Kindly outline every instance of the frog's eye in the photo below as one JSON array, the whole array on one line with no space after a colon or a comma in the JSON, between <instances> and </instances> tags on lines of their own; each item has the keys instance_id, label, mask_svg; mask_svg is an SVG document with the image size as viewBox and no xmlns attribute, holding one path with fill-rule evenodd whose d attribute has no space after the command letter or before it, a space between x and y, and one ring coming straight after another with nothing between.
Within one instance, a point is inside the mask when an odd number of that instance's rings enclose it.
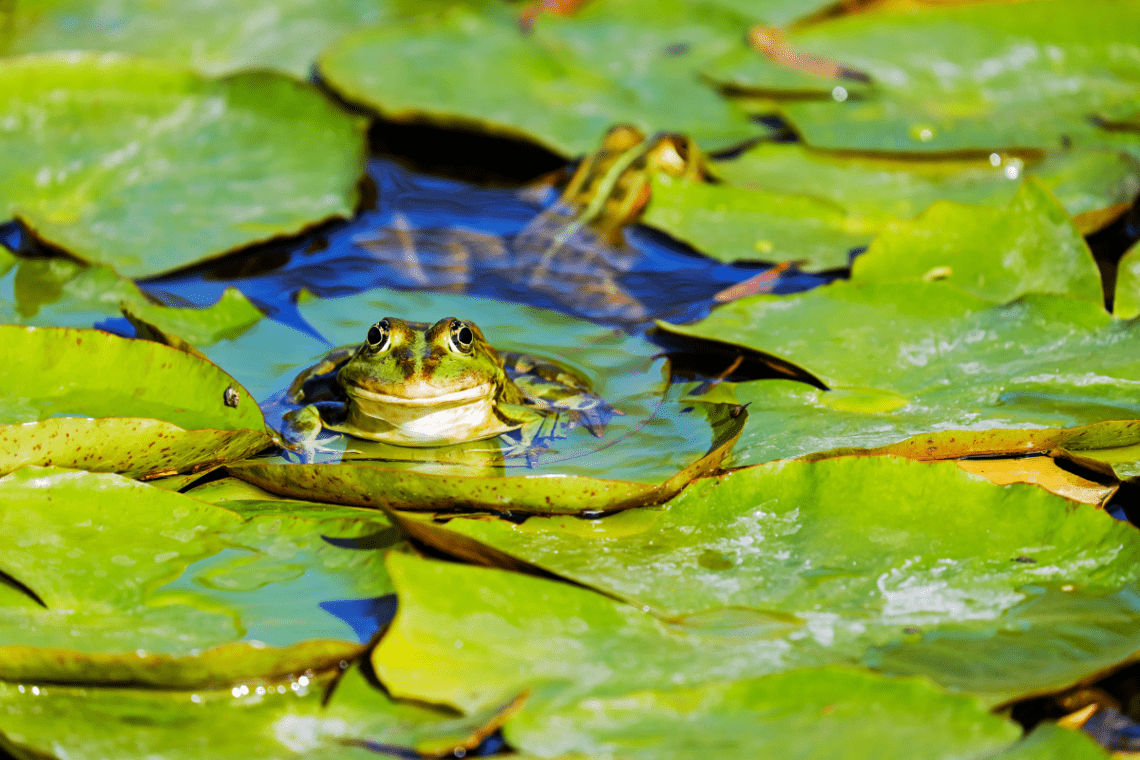
<instances>
[{"instance_id":1,"label":"frog's eye","mask_svg":"<svg viewBox=\"0 0 1140 760\"><path fill-rule=\"evenodd\" d=\"M385 319L371 326L368 331L366 339L369 349L374 352L380 351L388 347L390 337L389 322Z\"/></svg>"},{"instance_id":2,"label":"frog's eye","mask_svg":"<svg viewBox=\"0 0 1140 760\"><path fill-rule=\"evenodd\" d=\"M474 339L474 335L471 329L464 323L458 320L453 320L450 325L450 341L453 349L460 353L470 353Z\"/></svg>"}]
</instances>

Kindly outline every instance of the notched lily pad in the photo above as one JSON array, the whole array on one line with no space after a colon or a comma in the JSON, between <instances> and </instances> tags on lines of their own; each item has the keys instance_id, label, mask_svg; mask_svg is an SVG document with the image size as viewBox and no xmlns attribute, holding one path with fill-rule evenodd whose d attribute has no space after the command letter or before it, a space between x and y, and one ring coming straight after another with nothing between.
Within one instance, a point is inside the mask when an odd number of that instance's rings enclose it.
<instances>
[{"instance_id":1,"label":"notched lily pad","mask_svg":"<svg viewBox=\"0 0 1140 760\"><path fill-rule=\"evenodd\" d=\"M1082 453L1103 448L1119 448L1140 442L1140 408L1133 389L1140 380L1140 324L1112 319L1098 303L1059 296L1029 294L1008 304L995 305L969 295L948 282L839 283L790 297L758 296L723 306L702 322L687 326L661 325L671 333L763 350L811 372L833 390L823 391L787 381L756 381L732 387L736 403L750 403L751 421L733 455L737 465L826 452L838 454L864 450L933 459L979 454L1028 453L1061 447Z\"/></svg>"},{"instance_id":2,"label":"notched lily pad","mask_svg":"<svg viewBox=\"0 0 1140 760\"><path fill-rule=\"evenodd\" d=\"M1033 178L1027 179L1005 208L991 209L946 202L934 204L913 221L890 223L852 265L852 282L872 282L927 278L943 279L981 298L1002 304L1026 293L1055 293L1101 304L1103 297L1099 270L1086 243L1066 211L1043 184Z\"/></svg>"},{"instance_id":3,"label":"notched lily pad","mask_svg":"<svg viewBox=\"0 0 1140 760\"><path fill-rule=\"evenodd\" d=\"M228 468L233 475L278 495L393 510L443 511L466 510L543 514L571 514L612 512L667 501L692 480L716 470L727 455L743 429L748 414L741 409L719 432L708 453L663 482L654 484L567 475L555 476L489 477L437 474L362 464L262 464L254 462L239 462Z\"/></svg>"},{"instance_id":4,"label":"notched lily pad","mask_svg":"<svg viewBox=\"0 0 1140 760\"><path fill-rule=\"evenodd\" d=\"M938 200L997 208L1008 204L1026 177L1040 179L1076 220L1082 234L1089 234L1120 215L1135 199L1140 189L1140 162L1122 150L1075 148L1042 154L1035 152L994 152L981 156L942 156L917 153L893 155L815 150L805 145L762 142L735 158L715 161L710 168L715 175L738 187L808 196L832 202L871 224L911 218Z\"/></svg>"},{"instance_id":5,"label":"notched lily pad","mask_svg":"<svg viewBox=\"0 0 1140 760\"><path fill-rule=\"evenodd\" d=\"M259 408L239 384L209 361L147 341L126 339L94 330L0 326L0 345L8 359L0 369L0 380L8 391L0 409L0 471L7 472L26 464L66 466L105 472L120 472L136 477L156 477L242 459L270 444Z\"/></svg>"},{"instance_id":6,"label":"notched lily pad","mask_svg":"<svg viewBox=\"0 0 1140 760\"><path fill-rule=\"evenodd\" d=\"M513 13L496 8L470 9L457 5L425 22L390 24L360 30L341 39L322 54L318 63L322 77L341 97L380 112L385 118L405 122L422 120L536 140L565 156L590 151L596 138L615 123L630 123L650 133L665 129L687 133L707 147L724 147L744 141L763 130L696 76L694 60L704 48L726 48L744 24L741 15L708 4L696 12L688 3L628 1L591 5L573 19L542 18L531 34L523 34ZM669 47L684 40L687 56L670 56ZM380 69L377 60L401 60L400 68Z\"/></svg>"},{"instance_id":7,"label":"notched lily pad","mask_svg":"<svg viewBox=\"0 0 1140 760\"><path fill-rule=\"evenodd\" d=\"M169 688L192 688L257 678L274 679L311 670L330 670L360 654L361 645L347 624L320 606L329 600L379 598L392 590L375 553L342 548L321 538L326 534L346 540L391 527L380 514L306 516L289 510L247 515L111 474L27 467L0 479L0 530L21 539L0 557L0 571L38 593L44 607L11 589L0 588L0 616L9 632L0 648L0 678L11 681L138 684Z\"/></svg>"},{"instance_id":8,"label":"notched lily pad","mask_svg":"<svg viewBox=\"0 0 1140 760\"><path fill-rule=\"evenodd\" d=\"M521 523L457 516L434 530L451 533L655 615L678 638L704 639L708 660L681 667L684 679L708 677L720 662L734 663L738 676L810 666L861 662L899 674L920 674L993 703L1066 687L1090 674L1131 659L1140 648L1140 606L1136 601L1140 534L1105 513L1027 485L996 486L949 463L921 463L890 457L771 463L696 481L666 505L585 521L564 517L532 517ZM425 594L445 594L443 585L408 590L409 626L417 626L421 605L455 610L457 627L478 603L451 598L425 602ZM484 635L438 628L439 618L432 618L439 642ZM566 617L548 630L572 631L577 612L537 613ZM413 671L414 664L388 661L387 668ZM424 632L406 630L395 634L394 643ZM482 600L503 598L490 591Z\"/></svg>"},{"instance_id":9,"label":"notched lily pad","mask_svg":"<svg viewBox=\"0 0 1140 760\"><path fill-rule=\"evenodd\" d=\"M109 55L67 53L36 55L0 60L0 165L6 180L0 191L0 218L18 218L38 237L86 261L108 264L125 277L141 277L177 269L249 244L292 233L329 218L348 216L354 211L364 159L363 121L339 110L311 86L282 75L263 71L243 72L215 81L175 66Z\"/></svg>"}]
</instances>

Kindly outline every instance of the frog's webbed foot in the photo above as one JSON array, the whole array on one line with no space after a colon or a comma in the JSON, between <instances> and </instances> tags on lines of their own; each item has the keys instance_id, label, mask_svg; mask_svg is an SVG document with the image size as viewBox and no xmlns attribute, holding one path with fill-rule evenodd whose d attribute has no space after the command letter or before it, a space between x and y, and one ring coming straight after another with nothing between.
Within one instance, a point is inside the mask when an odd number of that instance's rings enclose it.
<instances>
[{"instance_id":1,"label":"frog's webbed foot","mask_svg":"<svg viewBox=\"0 0 1140 760\"><path fill-rule=\"evenodd\" d=\"M600 438L604 437L606 428L614 416L623 416L624 413L614 407L599 397L589 394L585 394L577 398L578 402L566 410L566 418L565 427L567 431L580 426L584 427L594 436Z\"/></svg>"},{"instance_id":2,"label":"frog's webbed foot","mask_svg":"<svg viewBox=\"0 0 1140 760\"><path fill-rule=\"evenodd\" d=\"M320 408L316 405L310 405L292 411L284 415L282 429L277 441L284 450L286 459L292 460L291 454L296 455L301 463L308 464L315 462L317 454L341 454L340 449L323 445L323 442L337 440L337 435L321 437L323 426Z\"/></svg>"}]
</instances>

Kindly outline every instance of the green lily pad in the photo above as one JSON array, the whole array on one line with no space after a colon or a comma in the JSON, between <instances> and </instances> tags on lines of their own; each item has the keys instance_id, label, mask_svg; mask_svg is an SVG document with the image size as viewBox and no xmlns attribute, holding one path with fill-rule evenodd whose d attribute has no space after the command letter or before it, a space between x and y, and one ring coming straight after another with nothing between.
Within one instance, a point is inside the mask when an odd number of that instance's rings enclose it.
<instances>
[{"instance_id":1,"label":"green lily pad","mask_svg":"<svg viewBox=\"0 0 1140 760\"><path fill-rule=\"evenodd\" d=\"M888 679L858 670L834 667L800 670L761 678L669 691L646 691L605 698L591 698L554 714L530 715L506 727L511 743L544 758L577 751L591 758L661 758L683 760L720 756L817 759L846 758L987 758L1016 738L1020 730L1008 721L988 713L973 699L949 695L922 679Z\"/></svg>"},{"instance_id":2,"label":"green lily pad","mask_svg":"<svg viewBox=\"0 0 1140 760\"><path fill-rule=\"evenodd\" d=\"M21 537L0 559L1 570L35 592L44 602L43 608L15 589L0 587L0 614L9 632L0 648L0 678L10 681L141 684L169 688L193 688L333 668L361 650L348 626L319 607L320 602L381 596L392 591L376 553L339 548L320 538L324 535L350 539L390 527L380 514L330 517L281 510L245 517L233 511L117 476L56 469L24 468L0 480L0 518L4 535Z\"/></svg>"},{"instance_id":3,"label":"green lily pad","mask_svg":"<svg viewBox=\"0 0 1140 760\"><path fill-rule=\"evenodd\" d=\"M872 239L876 228L848 214L845 209L829 201L811 197L681 180L665 175L653 177L652 200L643 218L644 223L661 229L717 260L728 262L745 260L778 261L797 260L807 272L848 267L852 249L864 246Z\"/></svg>"},{"instance_id":4,"label":"green lily pad","mask_svg":"<svg viewBox=\"0 0 1140 760\"><path fill-rule=\"evenodd\" d=\"M315 499L387 510L451 511L472 509L514 513L569 514L616 511L668 501L692 480L717 470L742 432L747 415L745 411L725 425L706 454L661 483L612 480L572 475L550 475L503 477L437 473L364 464L265 464L243 461L228 467L231 474L273 493L294 498Z\"/></svg>"},{"instance_id":5,"label":"green lily pad","mask_svg":"<svg viewBox=\"0 0 1140 760\"><path fill-rule=\"evenodd\" d=\"M144 756L153 760L194 760L207 757L275 760L279 758L376 758L376 753L366 743L408 750L421 747L430 752L441 747L472 747L470 737L485 730L494 714L456 717L427 706L395 703L369 684L355 668L338 681L328 705L322 705L322 694L330 686L328 676L308 676L279 683L254 682L223 690L171 691L53 685L0 684L0 715L4 716L0 743L17 757L70 758L77 760L128 760Z\"/></svg>"},{"instance_id":6,"label":"green lily pad","mask_svg":"<svg viewBox=\"0 0 1140 760\"><path fill-rule=\"evenodd\" d=\"M1140 163L1127 152L1103 149L1076 149L1047 153L1042 159L995 153L981 157L909 155L895 156L817 151L801 144L760 143L734 159L714 162L710 167L719 176L738 187L807 196L832 202L865 221L879 225L898 219L909 219L938 200L1000 207L1009 203L1025 177L1035 177L1048 187L1073 217L1088 213L1090 224L1080 224L1081 233L1090 233L1107 221L1096 214L1132 202L1140 189Z\"/></svg>"},{"instance_id":7,"label":"green lily pad","mask_svg":"<svg viewBox=\"0 0 1140 760\"><path fill-rule=\"evenodd\" d=\"M1084 143L1102 133L1090 117L1136 100L1140 92L1140 44L1132 31L1140 22L1140 10L1108 0L1039 0L1030 4L936 5L918 9L885 6L879 11L846 15L791 31L785 40L793 47L869 74L873 84L853 99L844 92L818 100L783 101L781 108L807 143L815 147L886 151L954 151L1011 148L1060 148L1067 140ZM715 79L762 90L777 96L803 93L803 72L781 68L742 44L706 72ZM832 93L835 86L846 88L847 81L816 78L815 93Z\"/></svg>"},{"instance_id":8,"label":"green lily pad","mask_svg":"<svg viewBox=\"0 0 1140 760\"><path fill-rule=\"evenodd\" d=\"M1135 244L1118 262L1116 285L1113 310L1115 316L1121 319L1132 319L1140 315L1140 244Z\"/></svg>"},{"instance_id":9,"label":"green lily pad","mask_svg":"<svg viewBox=\"0 0 1140 760\"><path fill-rule=\"evenodd\" d=\"M301 0L249 0L218 6L205 2L174 5L138 0L100 2L96 0L24 0L0 12L4 22L0 35L0 51L7 55L68 50L85 50L128 53L185 65L213 75L244 68L277 68L306 79L319 51L348 31L386 19L393 4L368 0L334 0L316 5Z\"/></svg>"},{"instance_id":10,"label":"green lily pad","mask_svg":"<svg viewBox=\"0 0 1140 760\"><path fill-rule=\"evenodd\" d=\"M1029 453L1061 445L1078 451L1129 446L1140 441L1140 408L1133 389L1140 380L1140 324L1116 321L1097 304L1060 296L1028 295L1003 306L986 303L945 282L858 283L840 282L791 297L758 296L723 306L702 322L686 326L662 325L672 333L760 350L808 370L832 390L826 391L787 381L757 381L736 386L733 402L750 404L751 419L733 455L737 465L836 450L871 449L907 441L890 451L931 459L986 453Z\"/></svg>"},{"instance_id":11,"label":"green lily pad","mask_svg":"<svg viewBox=\"0 0 1140 760\"><path fill-rule=\"evenodd\" d=\"M1056 724L1044 722L1038 725L1026 736L1004 752L995 756L995 760L1105 760L1106 752L1088 735L1080 731L1060 727Z\"/></svg>"},{"instance_id":12,"label":"green lily pad","mask_svg":"<svg viewBox=\"0 0 1140 760\"><path fill-rule=\"evenodd\" d=\"M387 119L406 122L426 120L534 140L565 156L591 151L599 137L614 123L629 123L648 133L664 130L685 132L709 149L736 144L763 131L694 74L697 62L731 45L746 25L742 16L711 4L625 0L586 6L570 20L543 16L529 35L520 31L517 17L505 9L470 10L457 6L426 21L391 24L365 29L341 39L322 54L318 66L323 79L343 98L379 112ZM401 60L400 67L377 67L377 60Z\"/></svg>"},{"instance_id":13,"label":"green lily pad","mask_svg":"<svg viewBox=\"0 0 1140 760\"><path fill-rule=\"evenodd\" d=\"M1054 293L1102 304L1103 296L1099 271L1088 247L1066 211L1043 184L1030 177L1005 208L990 209L945 202L936 203L913 221L889 224L852 266L851 281L861 283L917 279L933 275L985 300L1004 303L1027 293Z\"/></svg>"},{"instance_id":14,"label":"green lily pad","mask_svg":"<svg viewBox=\"0 0 1140 760\"><path fill-rule=\"evenodd\" d=\"M9 359L0 370L0 380L9 392L0 407L0 439L5 443L0 470L7 473L24 464L68 466L97 471L116 471L139 477L201 469L216 463L239 460L269 445L261 412L247 392L223 371L205 360L147 341L125 339L99 331L56 328L32 328L4 325L0 327L0 343Z\"/></svg>"},{"instance_id":15,"label":"green lily pad","mask_svg":"<svg viewBox=\"0 0 1140 760\"><path fill-rule=\"evenodd\" d=\"M70 54L28 56L0 61L0 165L7 180L0 192L0 216L19 218L38 237L86 261L107 264L126 277L141 277L177 269L249 244L292 233L326 219L351 215L357 202L357 183L363 171L363 122L339 110L311 86L271 72L247 72L215 80L166 64L106 55Z\"/></svg>"},{"instance_id":16,"label":"green lily pad","mask_svg":"<svg viewBox=\"0 0 1140 760\"><path fill-rule=\"evenodd\" d=\"M896 674L921 674L992 704L1068 686L1091 674L1132 658L1140 646L1140 605L1136 600L1140 537L1130 525L1029 485L998 487L949 463L923 463L884 457L772 463L697 481L665 506L586 521L564 518L531 518L520 524L458 517L436 529L435 545L447 552L446 531L477 541L491 549L656 615L675 637L707 638L717 654L743 674L829 664L865 663ZM413 668L405 639L426 635L421 624L442 626L440 604L425 602L418 587L405 598L405 582L396 576L397 589L415 612L410 622L398 616L390 650L387 638L375 657L393 672ZM445 629L433 634L442 650L453 636L480 654L488 643ZM688 681L714 671L703 655L677 671ZM474 604L507 605L502 592L468 592ZM568 605L559 631L576 632L574 618L590 619ZM557 643L558 636L538 644L580 654L583 643ZM419 623L418 605L428 605L434 613ZM443 586L424 580L434 594L445 594ZM616 643L596 645L605 652L618 650ZM589 636L604 640L611 635L594 629ZM511 639L496 646L524 646ZM623 664L622 674L641 668ZM422 663L440 655L423 653Z\"/></svg>"},{"instance_id":17,"label":"green lily pad","mask_svg":"<svg viewBox=\"0 0 1140 760\"><path fill-rule=\"evenodd\" d=\"M57 327L90 327L99 320L119 315L124 305L135 315L170 332L180 335L194 345L208 345L238 336L262 318L261 312L236 288L227 288L217 303L201 308L164 307L153 303L131 281L121 277L108 267L98 265L90 266L65 258L18 258L0 247L0 292L12 298L0 297L0 317L5 323Z\"/></svg>"}]
</instances>

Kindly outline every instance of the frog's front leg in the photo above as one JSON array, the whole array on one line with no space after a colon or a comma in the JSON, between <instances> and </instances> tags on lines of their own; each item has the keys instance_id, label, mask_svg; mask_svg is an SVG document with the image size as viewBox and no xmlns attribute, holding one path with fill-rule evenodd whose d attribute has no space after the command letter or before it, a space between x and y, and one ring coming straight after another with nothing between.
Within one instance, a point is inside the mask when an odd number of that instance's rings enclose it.
<instances>
[{"instance_id":1,"label":"frog's front leg","mask_svg":"<svg viewBox=\"0 0 1140 760\"><path fill-rule=\"evenodd\" d=\"M337 449L318 444L319 435L324 428L324 419L331 419L342 415L347 411L345 402L323 402L318 404L312 404L287 412L282 419L283 423L281 433L283 447L300 455L302 463L312 463L317 453L338 453Z\"/></svg>"},{"instance_id":2,"label":"frog's front leg","mask_svg":"<svg viewBox=\"0 0 1140 760\"><path fill-rule=\"evenodd\" d=\"M304 387L309 380L332 372L337 369L350 359L356 351L355 347L346 347L332 351L317 363L301 372L292 382L286 392L286 399L292 404L298 404L307 398Z\"/></svg>"},{"instance_id":3,"label":"frog's front leg","mask_svg":"<svg viewBox=\"0 0 1140 760\"><path fill-rule=\"evenodd\" d=\"M519 428L511 433L504 434L500 437L505 446L503 453L504 458L509 458L525 456L528 467L534 467L537 463L539 455L546 451L548 447L542 443L556 436L559 431L558 414L541 415L537 414L530 418Z\"/></svg>"}]
</instances>

